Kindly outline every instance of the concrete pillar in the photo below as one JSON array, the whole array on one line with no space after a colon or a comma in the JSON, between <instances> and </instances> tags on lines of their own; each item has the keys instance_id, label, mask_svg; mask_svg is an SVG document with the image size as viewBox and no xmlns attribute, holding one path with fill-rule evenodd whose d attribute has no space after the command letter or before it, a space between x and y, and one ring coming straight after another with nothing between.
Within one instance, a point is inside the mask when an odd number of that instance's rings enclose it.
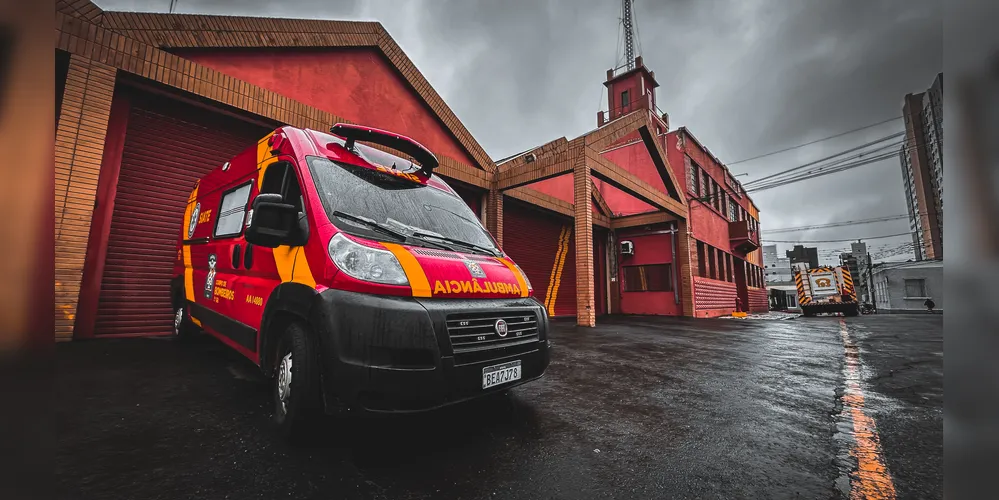
<instances>
[{"instance_id":1,"label":"concrete pillar","mask_svg":"<svg viewBox=\"0 0 999 500\"><path fill-rule=\"evenodd\" d=\"M497 189L494 180L493 185L487 195L486 212L486 228L494 237L501 246L503 245L503 193Z\"/></svg>"},{"instance_id":2,"label":"concrete pillar","mask_svg":"<svg viewBox=\"0 0 999 500\"><path fill-rule=\"evenodd\" d=\"M595 298L593 256L594 251L593 242L593 216L591 206L592 193L591 168L585 155L579 154L579 160L573 169L574 188L575 232L575 242L577 325L591 327L595 327Z\"/></svg>"},{"instance_id":3,"label":"concrete pillar","mask_svg":"<svg viewBox=\"0 0 999 500\"><path fill-rule=\"evenodd\" d=\"M693 278L695 272L692 261L692 254L696 254L696 242L689 232L690 230L688 222L684 219L677 220L677 253L675 262L677 262L680 279L678 284L680 289L676 293L680 293L683 316L694 317L694 301Z\"/></svg>"},{"instance_id":4,"label":"concrete pillar","mask_svg":"<svg viewBox=\"0 0 999 500\"><path fill-rule=\"evenodd\" d=\"M55 142L55 336L57 340L72 338L91 224L116 76L115 68L75 55L71 55Z\"/></svg>"}]
</instances>

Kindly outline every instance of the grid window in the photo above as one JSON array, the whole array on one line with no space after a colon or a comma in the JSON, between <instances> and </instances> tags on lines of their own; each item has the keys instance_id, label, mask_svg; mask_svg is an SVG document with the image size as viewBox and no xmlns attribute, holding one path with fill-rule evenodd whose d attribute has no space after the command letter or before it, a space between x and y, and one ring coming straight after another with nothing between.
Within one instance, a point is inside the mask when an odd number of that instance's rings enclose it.
<instances>
[{"instance_id":1,"label":"grid window","mask_svg":"<svg viewBox=\"0 0 999 500\"><path fill-rule=\"evenodd\" d=\"M925 284L925 279L905 279L904 282L906 297L926 297Z\"/></svg>"},{"instance_id":2,"label":"grid window","mask_svg":"<svg viewBox=\"0 0 999 500\"><path fill-rule=\"evenodd\" d=\"M247 203L251 188L251 182L237 187L223 195L214 234L216 238L236 236L242 232L243 222L246 210Z\"/></svg>"},{"instance_id":3,"label":"grid window","mask_svg":"<svg viewBox=\"0 0 999 500\"><path fill-rule=\"evenodd\" d=\"M672 273L671 264L647 264L649 265L629 266L623 267L624 287L624 291L629 292L664 291L672 291Z\"/></svg>"}]
</instances>

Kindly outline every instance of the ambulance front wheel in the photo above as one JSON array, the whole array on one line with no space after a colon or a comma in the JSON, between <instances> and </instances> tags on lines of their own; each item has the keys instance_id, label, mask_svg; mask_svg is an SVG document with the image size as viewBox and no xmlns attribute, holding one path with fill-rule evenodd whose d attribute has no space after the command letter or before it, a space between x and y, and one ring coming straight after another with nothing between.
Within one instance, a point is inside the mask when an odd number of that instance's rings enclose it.
<instances>
[{"instance_id":1,"label":"ambulance front wheel","mask_svg":"<svg viewBox=\"0 0 999 500\"><path fill-rule=\"evenodd\" d=\"M177 340L188 340L198 332L198 327L192 322L188 306L185 301L178 301L174 309L173 332L173 337Z\"/></svg>"},{"instance_id":2,"label":"ambulance front wheel","mask_svg":"<svg viewBox=\"0 0 999 500\"><path fill-rule=\"evenodd\" d=\"M278 339L272 383L274 406L274 419L282 436L292 442L300 442L308 437L322 415L320 377L315 342L304 325L294 322L287 326Z\"/></svg>"}]
</instances>

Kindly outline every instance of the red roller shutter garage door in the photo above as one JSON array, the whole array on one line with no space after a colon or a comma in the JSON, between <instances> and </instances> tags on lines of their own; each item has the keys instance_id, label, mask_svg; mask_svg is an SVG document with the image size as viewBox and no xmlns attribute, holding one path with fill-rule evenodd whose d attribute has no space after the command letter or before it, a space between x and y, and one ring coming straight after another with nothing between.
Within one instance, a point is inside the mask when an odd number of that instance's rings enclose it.
<instances>
[{"instance_id":1,"label":"red roller shutter garage door","mask_svg":"<svg viewBox=\"0 0 999 500\"><path fill-rule=\"evenodd\" d=\"M170 281L176 251L176 241L188 196L198 178L252 144L268 133L268 129L225 115L163 97L137 94L133 99L126 130L125 142L115 197L94 333L98 335L121 334L167 334L172 328Z\"/></svg>"},{"instance_id":2,"label":"red roller shutter garage door","mask_svg":"<svg viewBox=\"0 0 999 500\"><path fill-rule=\"evenodd\" d=\"M551 214L506 197L504 203L504 249L528 276L533 286L535 298L545 304L551 316L576 316L576 292L574 235L572 219Z\"/></svg>"}]
</instances>

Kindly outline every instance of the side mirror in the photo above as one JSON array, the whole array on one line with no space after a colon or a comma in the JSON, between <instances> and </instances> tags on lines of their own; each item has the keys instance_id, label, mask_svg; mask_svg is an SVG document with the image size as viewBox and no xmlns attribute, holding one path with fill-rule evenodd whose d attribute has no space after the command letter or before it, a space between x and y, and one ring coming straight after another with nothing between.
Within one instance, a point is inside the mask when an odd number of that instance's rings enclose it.
<instances>
[{"instance_id":1,"label":"side mirror","mask_svg":"<svg viewBox=\"0 0 999 500\"><path fill-rule=\"evenodd\" d=\"M264 247L273 248L287 244L295 244L300 238L296 237L300 234L299 213L295 206L284 202L281 194L266 193L257 195L253 202L249 222L245 232L245 240L249 243Z\"/></svg>"}]
</instances>

